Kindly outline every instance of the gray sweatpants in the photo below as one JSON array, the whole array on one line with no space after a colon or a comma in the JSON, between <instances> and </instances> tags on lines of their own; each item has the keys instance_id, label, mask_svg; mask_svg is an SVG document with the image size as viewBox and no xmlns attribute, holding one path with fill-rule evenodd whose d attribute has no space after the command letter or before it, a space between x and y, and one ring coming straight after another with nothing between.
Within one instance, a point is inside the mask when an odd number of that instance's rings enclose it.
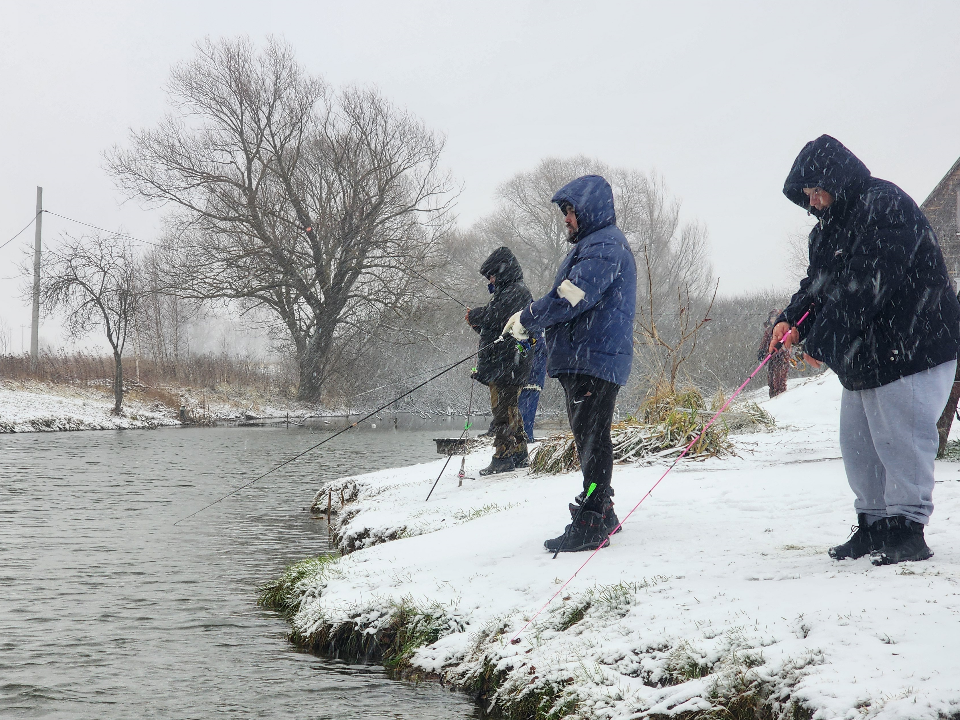
<instances>
[{"instance_id":1,"label":"gray sweatpants","mask_svg":"<svg viewBox=\"0 0 960 720\"><path fill-rule=\"evenodd\" d=\"M842 390L840 423L840 443L847 479L856 496L855 512L867 514L870 523L882 517L901 515L926 525L933 510L934 463L939 441L936 424L945 406L955 375L956 361L952 360L933 368L907 376L881 387L860 391Z\"/></svg>"}]
</instances>

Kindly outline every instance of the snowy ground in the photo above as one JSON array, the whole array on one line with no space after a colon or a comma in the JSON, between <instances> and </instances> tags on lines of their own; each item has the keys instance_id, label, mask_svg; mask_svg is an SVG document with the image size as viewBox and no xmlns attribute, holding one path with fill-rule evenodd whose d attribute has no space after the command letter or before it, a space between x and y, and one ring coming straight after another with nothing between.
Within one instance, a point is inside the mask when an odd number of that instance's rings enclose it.
<instances>
[{"instance_id":1,"label":"snowy ground","mask_svg":"<svg viewBox=\"0 0 960 720\"><path fill-rule=\"evenodd\" d=\"M324 623L354 621L375 628L397 604L405 601L441 618L448 634L414 654L413 665L462 684L487 661L508 674L499 694L502 702L548 683L563 687L584 717L623 718L704 710L741 686L763 687L776 701L801 703L819 718L942 718L960 711L960 464L937 464L936 510L926 536L936 556L931 561L878 568L865 559L837 563L825 551L847 537L854 516L837 443L840 387L833 373L794 383L785 395L761 404L778 419L775 432L735 436L738 456L680 464L628 520L609 548L602 549L513 645L509 641L582 564L589 553L562 554L553 561L542 540L559 534L568 520L566 504L580 488L580 474L535 477L524 473L467 480L458 488L455 463L451 463L428 504L423 501L443 461L365 475L340 484L356 496L340 517L344 549L357 548L299 586L305 594L293 626L305 636ZM663 473L666 465L614 467L617 511L622 519ZM467 475L474 475L490 459L488 450L467 457Z\"/></svg>"},{"instance_id":2,"label":"snowy ground","mask_svg":"<svg viewBox=\"0 0 960 720\"><path fill-rule=\"evenodd\" d=\"M0 433L19 432L151 428L163 425L175 425L179 424L172 416L171 410L160 405L150 406L134 402L124 402L123 415L114 417L112 410L114 403L112 395L98 389L75 388L36 383L0 382Z\"/></svg>"}]
</instances>

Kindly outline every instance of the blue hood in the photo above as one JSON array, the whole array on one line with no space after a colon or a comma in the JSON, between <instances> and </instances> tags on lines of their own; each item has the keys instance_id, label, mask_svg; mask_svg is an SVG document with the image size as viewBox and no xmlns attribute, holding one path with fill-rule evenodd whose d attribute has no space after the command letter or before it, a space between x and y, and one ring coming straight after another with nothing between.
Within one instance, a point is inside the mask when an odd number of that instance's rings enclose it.
<instances>
[{"instance_id":1,"label":"blue hood","mask_svg":"<svg viewBox=\"0 0 960 720\"><path fill-rule=\"evenodd\" d=\"M603 177L596 175L586 175L573 180L556 192L551 201L561 207L565 202L573 206L577 218L578 232L570 241L574 242L596 231L616 223L613 194L611 186Z\"/></svg>"}]
</instances>

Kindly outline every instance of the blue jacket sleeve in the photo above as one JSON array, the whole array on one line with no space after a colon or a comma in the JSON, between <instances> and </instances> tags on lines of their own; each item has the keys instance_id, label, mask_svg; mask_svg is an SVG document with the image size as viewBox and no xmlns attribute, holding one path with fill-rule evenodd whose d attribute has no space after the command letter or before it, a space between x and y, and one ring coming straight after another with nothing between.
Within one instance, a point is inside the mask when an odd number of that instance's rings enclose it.
<instances>
[{"instance_id":1,"label":"blue jacket sleeve","mask_svg":"<svg viewBox=\"0 0 960 720\"><path fill-rule=\"evenodd\" d=\"M598 303L606 290L619 276L621 268L620 245L614 241L601 239L587 245L578 256L564 279L568 280L584 293L584 297L575 305L558 294L556 286L548 294L533 302L521 312L520 322L527 330L537 330L566 322L589 310Z\"/></svg>"}]
</instances>

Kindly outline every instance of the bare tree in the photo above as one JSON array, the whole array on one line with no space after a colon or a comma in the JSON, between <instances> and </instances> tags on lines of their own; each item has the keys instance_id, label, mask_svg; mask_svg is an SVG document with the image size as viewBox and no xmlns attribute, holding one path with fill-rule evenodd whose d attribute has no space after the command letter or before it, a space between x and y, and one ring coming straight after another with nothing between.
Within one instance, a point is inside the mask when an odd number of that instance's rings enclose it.
<instances>
[{"instance_id":1,"label":"bare tree","mask_svg":"<svg viewBox=\"0 0 960 720\"><path fill-rule=\"evenodd\" d=\"M781 274L785 285L793 289L805 277L809 262L809 242L807 233L798 231L788 235L786 239L786 263Z\"/></svg>"},{"instance_id":2,"label":"bare tree","mask_svg":"<svg viewBox=\"0 0 960 720\"><path fill-rule=\"evenodd\" d=\"M477 223L474 232L490 249L504 243L512 248L520 261L528 284L534 292L546 292L551 286L559 262L570 249L562 217L551 198L558 189L575 178L587 174L604 175L613 188L618 227L625 233L638 254L649 248L655 292L672 296L677 286L686 286L695 297L706 295L712 287L713 281L706 231L697 223L681 223L679 201L671 198L662 180L628 168L615 168L583 155L570 158L547 158L532 171L519 173L498 188L499 203L495 212Z\"/></svg>"},{"instance_id":3,"label":"bare tree","mask_svg":"<svg viewBox=\"0 0 960 720\"><path fill-rule=\"evenodd\" d=\"M13 353L12 344L11 331L9 325L0 317L0 356L8 355Z\"/></svg>"},{"instance_id":4,"label":"bare tree","mask_svg":"<svg viewBox=\"0 0 960 720\"><path fill-rule=\"evenodd\" d=\"M487 252L500 245L510 246L523 267L526 282L534 294L542 294L550 289L558 264L570 249L562 216L550 199L558 189L575 178L587 174L609 174L610 169L598 161L582 156L564 159L546 158L534 170L519 173L499 186L497 191L498 205L494 213L478 222L473 233L481 239Z\"/></svg>"},{"instance_id":5,"label":"bare tree","mask_svg":"<svg viewBox=\"0 0 960 720\"><path fill-rule=\"evenodd\" d=\"M54 249L44 251L40 291L41 302L48 311L61 310L65 312L65 325L72 338L78 338L98 327L102 330L113 352L114 362L113 390L115 402L113 413L121 414L123 397L123 380L122 357L140 297L137 281L137 271L134 251L125 239L96 234L77 238L66 234Z\"/></svg>"},{"instance_id":6,"label":"bare tree","mask_svg":"<svg viewBox=\"0 0 960 720\"><path fill-rule=\"evenodd\" d=\"M613 187L617 224L628 239L638 260L638 366L646 371L636 384L650 388L665 378L672 387L684 363L688 361L697 348L697 338L716 294L707 233L701 224L681 220L681 203L670 195L662 179L632 169L612 167L593 159L582 156L564 159L545 159L534 170L516 175L498 188L499 206L493 214L477 223L473 231L487 252L497 245L509 245L520 260L526 279L534 294L549 291L559 262L570 249L561 215L551 199L555 191L574 178L586 174L602 174Z\"/></svg>"},{"instance_id":7,"label":"bare tree","mask_svg":"<svg viewBox=\"0 0 960 720\"><path fill-rule=\"evenodd\" d=\"M660 177L647 178L638 172L621 172L621 207L618 211L618 223L630 240L638 257L646 258L650 261L638 263L642 275L645 271L648 277L639 279L638 290L642 293L652 293L663 308L667 299L675 297L679 290L699 300L709 294L714 285L712 266L709 259L709 245L706 229L697 222L681 222L681 203L670 195ZM642 300L648 304L648 298Z\"/></svg>"},{"instance_id":8,"label":"bare tree","mask_svg":"<svg viewBox=\"0 0 960 720\"><path fill-rule=\"evenodd\" d=\"M251 307L267 308L279 319L295 351L300 371L299 398L317 400L337 358L350 357L352 347L389 317L394 317L421 285L407 267L421 270L441 262L438 239L447 221L449 178L438 169L442 140L373 91L349 88L336 93L299 66L290 47L272 38L261 53L246 39L201 42L195 60L174 67L168 88L174 112L153 129L132 133L128 149L116 149L108 156L108 166L121 186L133 195L158 204L170 204L177 210L170 218L171 267L180 293L186 297L239 300Z\"/></svg>"},{"instance_id":9,"label":"bare tree","mask_svg":"<svg viewBox=\"0 0 960 720\"><path fill-rule=\"evenodd\" d=\"M135 322L135 328L140 352L151 359L172 376L177 376L180 362L188 354L187 326L198 318L200 311L199 303L181 298L173 286L174 280L167 275L168 260L164 258L161 251L155 249L146 253L140 264L140 283L143 294Z\"/></svg>"},{"instance_id":10,"label":"bare tree","mask_svg":"<svg viewBox=\"0 0 960 720\"><path fill-rule=\"evenodd\" d=\"M652 387L672 395L676 393L676 384L681 368L696 352L700 333L711 319L709 315L715 301L718 282L708 303L702 309L691 296L689 286L683 283L676 284L675 314L669 324L673 332L665 336L658 325L658 317L663 325L668 315L663 315L658 306L658 294L654 288L655 273L652 268L651 253L648 247L642 247L641 278L645 277L647 288L643 303L638 308L635 333L649 352L647 360L655 359Z\"/></svg>"}]
</instances>

